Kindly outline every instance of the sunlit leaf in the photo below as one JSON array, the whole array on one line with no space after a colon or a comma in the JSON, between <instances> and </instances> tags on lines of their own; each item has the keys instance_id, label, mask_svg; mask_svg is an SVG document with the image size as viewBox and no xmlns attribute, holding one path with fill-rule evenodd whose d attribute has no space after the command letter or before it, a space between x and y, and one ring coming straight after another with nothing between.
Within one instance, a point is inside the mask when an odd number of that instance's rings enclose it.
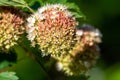
<instances>
[{"instance_id":1,"label":"sunlit leaf","mask_svg":"<svg viewBox=\"0 0 120 80\"><path fill-rule=\"evenodd\" d=\"M13 72L4 72L0 73L0 80L18 80L19 79L15 74L17 73Z\"/></svg>"},{"instance_id":2,"label":"sunlit leaf","mask_svg":"<svg viewBox=\"0 0 120 80\"><path fill-rule=\"evenodd\" d=\"M23 0L0 0L0 6L11 6L20 7L24 7L28 4Z\"/></svg>"}]
</instances>

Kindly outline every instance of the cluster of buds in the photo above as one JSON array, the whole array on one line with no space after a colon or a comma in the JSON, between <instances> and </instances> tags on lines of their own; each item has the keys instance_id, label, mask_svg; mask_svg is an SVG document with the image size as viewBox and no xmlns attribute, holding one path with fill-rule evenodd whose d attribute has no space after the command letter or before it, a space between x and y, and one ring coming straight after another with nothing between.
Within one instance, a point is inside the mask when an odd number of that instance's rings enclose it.
<instances>
[{"instance_id":1,"label":"cluster of buds","mask_svg":"<svg viewBox=\"0 0 120 80\"><path fill-rule=\"evenodd\" d=\"M80 29L76 29L76 27L78 24L78 23L73 16L66 6L59 4L51 4L44 6L39 9L38 10L35 14L31 15L27 20L27 26L26 30L28 34L27 38L31 41L31 45L34 47L36 46L34 45L39 45L39 48L42 52L42 56L49 55L49 54L58 61L57 64L57 69L60 71L64 71L66 74L71 75L76 75L83 74L92 68L94 65L99 55L99 49L97 45L97 43L100 43L101 41L101 35L98 29L94 29L92 26L84 24Z\"/></svg>"},{"instance_id":2,"label":"cluster of buds","mask_svg":"<svg viewBox=\"0 0 120 80\"><path fill-rule=\"evenodd\" d=\"M75 28L77 24L77 23L74 17L72 17L72 15L67 9L67 7L59 4L54 4L56 5L47 5L40 8L37 12L27 19L28 22L27 27L28 39L32 42L32 46L35 46L37 43L39 46L39 48L42 52L43 57L45 55L51 54L51 56L62 56L68 54L68 53L72 48L72 47L75 43L76 42L75 39L75 30L76 30Z\"/></svg>"},{"instance_id":3,"label":"cluster of buds","mask_svg":"<svg viewBox=\"0 0 120 80\"><path fill-rule=\"evenodd\" d=\"M13 46L17 44L18 39L20 38L21 34L23 34L25 30L24 24L25 20L24 22L25 18L24 13L21 11L11 7L0 7L0 51L3 52L8 52Z\"/></svg>"}]
</instances>

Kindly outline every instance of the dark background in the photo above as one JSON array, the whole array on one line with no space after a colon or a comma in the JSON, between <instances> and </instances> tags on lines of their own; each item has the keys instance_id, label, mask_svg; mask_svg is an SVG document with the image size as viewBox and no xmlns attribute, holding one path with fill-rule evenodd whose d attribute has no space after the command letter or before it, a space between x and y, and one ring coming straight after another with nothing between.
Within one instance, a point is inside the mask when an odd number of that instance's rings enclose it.
<instances>
[{"instance_id":1,"label":"dark background","mask_svg":"<svg viewBox=\"0 0 120 80\"><path fill-rule=\"evenodd\" d=\"M109 66L114 64L120 61L120 33L120 7L119 3L120 5L120 0L79 0L79 3L78 0L76 0L76 3L81 6L80 7L83 12L87 17L88 19L88 23L89 23L99 28L103 35L102 40L103 41L101 45L100 43L101 53L101 58L105 61L108 66L109 64Z\"/></svg>"}]
</instances>

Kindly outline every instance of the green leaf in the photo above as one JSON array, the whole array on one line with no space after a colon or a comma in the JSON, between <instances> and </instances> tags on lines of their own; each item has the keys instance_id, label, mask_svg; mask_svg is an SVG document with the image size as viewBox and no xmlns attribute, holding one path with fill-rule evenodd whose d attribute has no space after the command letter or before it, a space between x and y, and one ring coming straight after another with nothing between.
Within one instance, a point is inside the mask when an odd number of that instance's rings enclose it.
<instances>
[{"instance_id":1,"label":"green leaf","mask_svg":"<svg viewBox=\"0 0 120 80\"><path fill-rule=\"evenodd\" d=\"M25 0L28 4L30 6L34 5L34 4L37 0ZM40 1L42 0L39 0Z\"/></svg>"},{"instance_id":2,"label":"green leaf","mask_svg":"<svg viewBox=\"0 0 120 80\"><path fill-rule=\"evenodd\" d=\"M73 12L71 11L74 17L77 18L81 18L85 19L86 18L84 14L82 13Z\"/></svg>"},{"instance_id":3,"label":"green leaf","mask_svg":"<svg viewBox=\"0 0 120 80\"><path fill-rule=\"evenodd\" d=\"M37 63L37 62L30 58L32 57L29 56L24 57L22 60L21 60L16 63L18 64L13 65L10 70L13 71L14 71L19 74L16 74L19 76L20 80L50 80L48 76L48 75L41 66L41 65Z\"/></svg>"},{"instance_id":4,"label":"green leaf","mask_svg":"<svg viewBox=\"0 0 120 80\"><path fill-rule=\"evenodd\" d=\"M21 7L26 7L27 3L23 0L0 0L0 6L8 6Z\"/></svg>"},{"instance_id":5,"label":"green leaf","mask_svg":"<svg viewBox=\"0 0 120 80\"><path fill-rule=\"evenodd\" d=\"M54 3L52 4L57 3L61 3L62 4L67 2L67 0L48 0L48 3Z\"/></svg>"},{"instance_id":6,"label":"green leaf","mask_svg":"<svg viewBox=\"0 0 120 80\"><path fill-rule=\"evenodd\" d=\"M0 64L0 69L2 69L9 66L9 65L13 64L13 63L6 61L2 61Z\"/></svg>"},{"instance_id":7,"label":"green leaf","mask_svg":"<svg viewBox=\"0 0 120 80\"><path fill-rule=\"evenodd\" d=\"M68 2L64 4L69 8L67 9L71 9L70 10L74 16L74 17L78 18L82 18L85 19L86 18L84 14L82 12L77 4L73 3L71 3Z\"/></svg>"},{"instance_id":8,"label":"green leaf","mask_svg":"<svg viewBox=\"0 0 120 80\"><path fill-rule=\"evenodd\" d=\"M19 79L15 74L17 73L13 72L4 72L0 73L0 80L18 80Z\"/></svg>"},{"instance_id":9,"label":"green leaf","mask_svg":"<svg viewBox=\"0 0 120 80\"><path fill-rule=\"evenodd\" d=\"M60 4L64 4L68 1L66 0L38 0L42 5L49 4L56 4L56 3Z\"/></svg>"},{"instance_id":10,"label":"green leaf","mask_svg":"<svg viewBox=\"0 0 120 80\"><path fill-rule=\"evenodd\" d=\"M34 13L33 9L30 8L27 3L23 0L0 0L0 6L10 6L23 8L27 8L30 12Z\"/></svg>"}]
</instances>

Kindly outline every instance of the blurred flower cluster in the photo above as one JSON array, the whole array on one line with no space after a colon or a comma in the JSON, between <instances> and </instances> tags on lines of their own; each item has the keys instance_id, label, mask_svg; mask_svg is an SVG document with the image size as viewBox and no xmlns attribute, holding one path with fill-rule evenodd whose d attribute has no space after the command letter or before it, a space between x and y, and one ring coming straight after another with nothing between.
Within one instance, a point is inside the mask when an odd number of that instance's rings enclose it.
<instances>
[{"instance_id":1,"label":"blurred flower cluster","mask_svg":"<svg viewBox=\"0 0 120 80\"><path fill-rule=\"evenodd\" d=\"M76 75L83 74L90 70L94 65L96 61L99 56L99 48L97 44L101 42L101 34L98 29L96 29L89 25L85 24L79 27L81 28L77 29L78 23L66 6L59 4L49 4L47 5L42 7L38 9L39 10L28 18L27 19L27 26L26 30L28 34L27 38L31 41L31 45L34 47L36 46L34 45L39 45L39 49L42 51L42 55L44 56L46 55L50 55L58 61L56 66L58 71L62 71L66 73L68 75Z\"/></svg>"},{"instance_id":2,"label":"blurred flower cluster","mask_svg":"<svg viewBox=\"0 0 120 80\"><path fill-rule=\"evenodd\" d=\"M62 70L69 75L77 75L84 74L90 70L95 64L97 59L98 59L99 55L99 48L97 44L98 43L102 42L101 41L101 38L102 36L98 29L93 28L92 26L87 24L83 24L80 29L77 29L76 32L76 38L77 42L76 43L74 47L73 45L73 48L69 53L67 56L62 57L58 57L57 69L60 70Z\"/></svg>"},{"instance_id":3,"label":"blurred flower cluster","mask_svg":"<svg viewBox=\"0 0 120 80\"><path fill-rule=\"evenodd\" d=\"M17 9L10 7L0 7L0 52L7 52L11 49L10 48L17 44L17 42L19 39L22 33L23 34L25 32L25 28L24 26L25 20L24 22L25 18L25 13L24 13L21 11Z\"/></svg>"}]
</instances>

